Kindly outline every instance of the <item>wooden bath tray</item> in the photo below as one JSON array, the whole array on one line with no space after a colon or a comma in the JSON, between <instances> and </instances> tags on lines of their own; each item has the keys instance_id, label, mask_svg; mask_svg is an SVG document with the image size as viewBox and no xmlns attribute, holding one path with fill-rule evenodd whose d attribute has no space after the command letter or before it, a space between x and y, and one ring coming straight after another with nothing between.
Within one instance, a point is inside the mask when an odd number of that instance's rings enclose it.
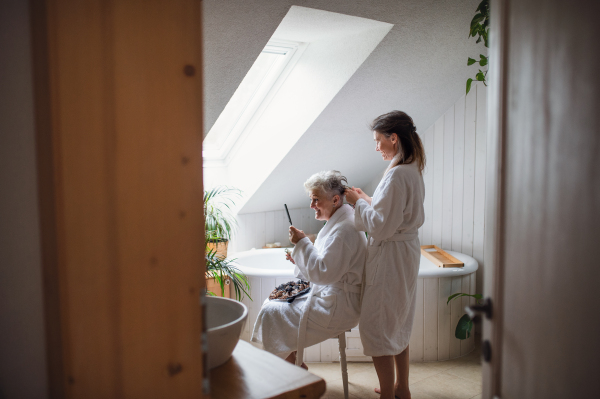
<instances>
[{"instance_id":1,"label":"wooden bath tray","mask_svg":"<svg viewBox=\"0 0 600 399\"><path fill-rule=\"evenodd\" d=\"M464 263L454 257L435 245L422 245L421 248L421 253L432 262L439 267L447 268L452 267L464 267Z\"/></svg>"}]
</instances>

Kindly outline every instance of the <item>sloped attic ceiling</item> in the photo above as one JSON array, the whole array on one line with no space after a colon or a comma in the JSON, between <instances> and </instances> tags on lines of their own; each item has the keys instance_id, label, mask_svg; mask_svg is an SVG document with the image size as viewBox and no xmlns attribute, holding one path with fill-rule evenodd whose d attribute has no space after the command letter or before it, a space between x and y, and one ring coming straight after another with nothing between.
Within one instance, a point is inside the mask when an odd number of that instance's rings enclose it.
<instances>
[{"instance_id":1,"label":"sloped attic ceiling","mask_svg":"<svg viewBox=\"0 0 600 399\"><path fill-rule=\"evenodd\" d=\"M209 130L273 33L292 5L318 9L390 23L395 26L360 67L278 165L242 207L241 213L278 210L286 203L291 207L307 206L307 202L302 183L312 174L323 169L337 169L347 176L351 185L363 186L381 174L385 166L374 149L368 125L374 117L394 109L400 109L412 115L419 131L423 132L464 93L465 80L474 74L475 68L466 66L466 59L484 52L485 48L467 39L469 23L479 0L435 1L421 1L377 0L352 2L345 0L310 0L293 2L285 0L203 0L205 56L205 131Z\"/></svg>"}]
</instances>

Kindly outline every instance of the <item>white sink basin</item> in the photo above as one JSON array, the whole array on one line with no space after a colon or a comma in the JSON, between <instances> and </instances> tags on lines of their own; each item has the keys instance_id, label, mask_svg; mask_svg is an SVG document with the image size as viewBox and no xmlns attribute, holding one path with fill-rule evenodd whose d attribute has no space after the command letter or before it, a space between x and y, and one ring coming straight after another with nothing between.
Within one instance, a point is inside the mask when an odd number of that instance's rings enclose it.
<instances>
[{"instance_id":1,"label":"white sink basin","mask_svg":"<svg viewBox=\"0 0 600 399\"><path fill-rule=\"evenodd\" d=\"M207 296L206 298L206 313L205 320L207 325L208 343L208 368L211 369L224 363L230 358L233 351L238 342L243 327L248 315L248 310L246 306L240 302L228 298Z\"/></svg>"}]
</instances>

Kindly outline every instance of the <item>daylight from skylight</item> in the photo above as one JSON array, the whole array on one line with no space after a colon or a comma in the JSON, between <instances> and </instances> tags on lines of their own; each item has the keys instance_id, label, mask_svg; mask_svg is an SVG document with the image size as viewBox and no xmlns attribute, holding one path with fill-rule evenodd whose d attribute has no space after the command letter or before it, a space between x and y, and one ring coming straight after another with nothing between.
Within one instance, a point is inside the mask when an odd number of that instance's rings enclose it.
<instances>
[{"instance_id":1,"label":"daylight from skylight","mask_svg":"<svg viewBox=\"0 0 600 399\"><path fill-rule=\"evenodd\" d=\"M293 44L272 42L268 44L260 54L235 92L204 140L203 145L203 157L210 159L224 159L257 112L289 61L297 46Z\"/></svg>"}]
</instances>

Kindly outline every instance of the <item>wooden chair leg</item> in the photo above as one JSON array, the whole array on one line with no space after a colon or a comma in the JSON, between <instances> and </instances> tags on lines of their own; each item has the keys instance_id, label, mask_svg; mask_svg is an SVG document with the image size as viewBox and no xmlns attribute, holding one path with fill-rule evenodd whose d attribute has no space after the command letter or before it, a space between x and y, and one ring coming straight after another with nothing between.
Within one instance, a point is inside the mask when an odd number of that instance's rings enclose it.
<instances>
[{"instance_id":1,"label":"wooden chair leg","mask_svg":"<svg viewBox=\"0 0 600 399\"><path fill-rule=\"evenodd\" d=\"M342 375L344 394L344 399L348 399L348 375L347 368L346 353L345 351L346 347L346 343L345 332L342 332L338 337L339 348L340 358L340 362Z\"/></svg>"}]
</instances>

